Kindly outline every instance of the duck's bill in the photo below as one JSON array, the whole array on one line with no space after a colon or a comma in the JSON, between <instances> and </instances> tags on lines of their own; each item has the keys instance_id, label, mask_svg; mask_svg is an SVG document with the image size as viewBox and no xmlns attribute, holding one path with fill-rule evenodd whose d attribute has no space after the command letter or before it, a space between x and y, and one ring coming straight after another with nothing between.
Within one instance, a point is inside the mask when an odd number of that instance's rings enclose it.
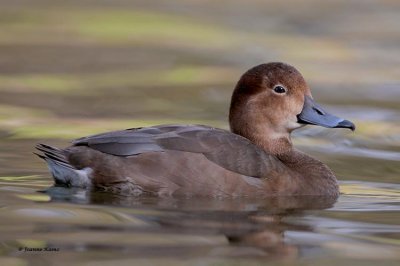
<instances>
[{"instance_id":1,"label":"duck's bill","mask_svg":"<svg viewBox=\"0 0 400 266\"><path fill-rule=\"evenodd\" d=\"M317 125L329 128L348 128L354 131L356 126L350 121L335 116L328 113L322 108L309 96L305 96L305 100L303 108L301 113L297 117L299 123Z\"/></svg>"}]
</instances>

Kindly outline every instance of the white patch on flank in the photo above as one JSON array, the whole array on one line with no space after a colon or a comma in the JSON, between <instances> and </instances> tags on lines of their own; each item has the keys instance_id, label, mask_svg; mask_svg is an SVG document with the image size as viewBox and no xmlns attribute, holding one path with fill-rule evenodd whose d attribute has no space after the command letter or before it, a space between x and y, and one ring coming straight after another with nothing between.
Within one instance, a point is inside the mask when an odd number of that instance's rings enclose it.
<instances>
[{"instance_id":1,"label":"white patch on flank","mask_svg":"<svg viewBox=\"0 0 400 266\"><path fill-rule=\"evenodd\" d=\"M46 159L49 169L57 183L59 183L76 187L86 188L91 186L91 180L93 172L92 168L87 167L80 170L71 168L72 167L61 163L54 161L50 159Z\"/></svg>"},{"instance_id":2,"label":"white patch on flank","mask_svg":"<svg viewBox=\"0 0 400 266\"><path fill-rule=\"evenodd\" d=\"M74 170L74 171L76 174L76 176L72 178L71 179L71 186L78 187L88 187L91 185L91 181L93 172L93 169L89 167L87 167L80 170Z\"/></svg>"}]
</instances>

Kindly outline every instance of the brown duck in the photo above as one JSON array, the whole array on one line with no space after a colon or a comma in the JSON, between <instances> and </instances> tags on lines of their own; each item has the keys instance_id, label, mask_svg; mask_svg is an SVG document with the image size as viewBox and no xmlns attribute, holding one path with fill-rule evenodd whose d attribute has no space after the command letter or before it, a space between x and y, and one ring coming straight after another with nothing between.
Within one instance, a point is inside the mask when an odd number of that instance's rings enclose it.
<instances>
[{"instance_id":1,"label":"brown duck","mask_svg":"<svg viewBox=\"0 0 400 266\"><path fill-rule=\"evenodd\" d=\"M356 126L351 122L329 114L313 101L309 87L300 73L293 67L284 63L269 63L259 65L248 70L239 80L232 95L229 118L231 132L226 130L200 125L161 125L143 128L136 128L99 134L74 140L72 147L60 149L41 144L37 144L37 149L42 152L39 156L46 161L57 185L99 189L127 195L150 194L160 196L262 197L284 195L325 195L336 196L339 192L336 177L325 164L293 148L290 133L306 124L318 125L331 128L348 128L354 130Z\"/></svg>"}]
</instances>

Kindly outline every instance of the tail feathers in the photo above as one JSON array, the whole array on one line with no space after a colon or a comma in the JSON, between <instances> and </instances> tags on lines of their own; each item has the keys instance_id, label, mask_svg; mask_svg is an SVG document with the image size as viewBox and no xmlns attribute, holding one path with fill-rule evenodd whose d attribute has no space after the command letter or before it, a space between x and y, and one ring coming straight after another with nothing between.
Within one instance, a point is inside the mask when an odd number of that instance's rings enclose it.
<instances>
[{"instance_id":1,"label":"tail feathers","mask_svg":"<svg viewBox=\"0 0 400 266\"><path fill-rule=\"evenodd\" d=\"M48 145L42 144L37 144L36 149L42 153L34 153L40 158L46 161L49 169L54 179L56 184L77 187L81 187L85 188L91 185L91 181L90 180L92 172L92 168L77 169L69 163L67 157L66 159L65 151Z\"/></svg>"},{"instance_id":2,"label":"tail feathers","mask_svg":"<svg viewBox=\"0 0 400 266\"><path fill-rule=\"evenodd\" d=\"M36 147L36 149L44 153L44 157L47 157L53 160L57 161L61 163L66 164L66 166L71 166L69 167L74 168L70 165L69 164L67 158L66 159L64 151L54 147L43 144L37 144Z\"/></svg>"}]
</instances>

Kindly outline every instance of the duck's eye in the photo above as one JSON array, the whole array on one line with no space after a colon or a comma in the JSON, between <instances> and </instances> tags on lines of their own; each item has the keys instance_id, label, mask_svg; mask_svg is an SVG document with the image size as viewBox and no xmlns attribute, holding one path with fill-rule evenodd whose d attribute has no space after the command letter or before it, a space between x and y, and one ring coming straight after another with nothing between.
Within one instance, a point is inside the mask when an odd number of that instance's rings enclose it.
<instances>
[{"instance_id":1,"label":"duck's eye","mask_svg":"<svg viewBox=\"0 0 400 266\"><path fill-rule=\"evenodd\" d=\"M281 94L286 93L287 89L280 85L276 85L278 86L275 86L273 90L274 90L274 92Z\"/></svg>"}]
</instances>

